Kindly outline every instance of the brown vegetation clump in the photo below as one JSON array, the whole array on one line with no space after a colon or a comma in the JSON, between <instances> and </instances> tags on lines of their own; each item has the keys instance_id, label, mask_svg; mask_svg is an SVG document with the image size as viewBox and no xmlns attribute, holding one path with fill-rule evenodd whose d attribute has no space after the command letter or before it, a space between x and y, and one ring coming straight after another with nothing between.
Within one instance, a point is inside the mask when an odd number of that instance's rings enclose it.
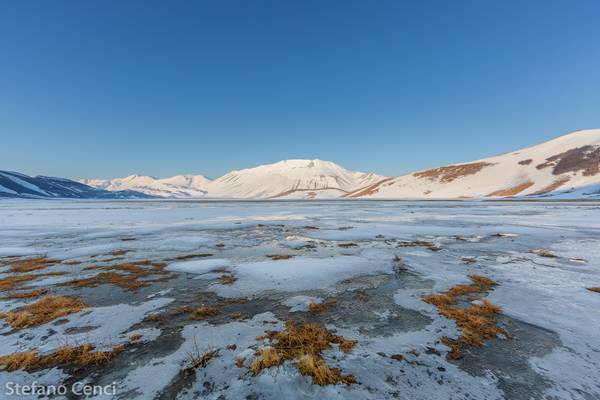
<instances>
[{"instance_id":1,"label":"brown vegetation clump","mask_svg":"<svg viewBox=\"0 0 600 400\"><path fill-rule=\"evenodd\" d=\"M454 180L466 176L476 174L484 168L493 165L492 163L484 162L477 162L475 163L446 166L420 172L413 173L413 176L420 178L426 178L432 181L438 181L444 183L452 182Z\"/></svg>"},{"instance_id":2,"label":"brown vegetation clump","mask_svg":"<svg viewBox=\"0 0 600 400\"><path fill-rule=\"evenodd\" d=\"M334 308L337 304L336 300L329 300L329 301L318 303L311 302L308 306L309 311L314 314L317 314L329 309Z\"/></svg>"},{"instance_id":3,"label":"brown vegetation clump","mask_svg":"<svg viewBox=\"0 0 600 400\"><path fill-rule=\"evenodd\" d=\"M555 190L562 186L570 180L570 178L568 177L562 177L545 187L533 193L535 195L539 195L547 193Z\"/></svg>"},{"instance_id":4,"label":"brown vegetation clump","mask_svg":"<svg viewBox=\"0 0 600 400\"><path fill-rule=\"evenodd\" d=\"M0 314L0 318L4 319L15 329L38 326L58 318L66 316L80 311L87 306L84 302L77 298L72 297L54 296L49 295L44 297L32 304L19 308L15 311L4 314Z\"/></svg>"},{"instance_id":5,"label":"brown vegetation clump","mask_svg":"<svg viewBox=\"0 0 600 400\"><path fill-rule=\"evenodd\" d=\"M357 342L352 340L348 340L340 336L336 335L316 324L306 323L298 327L294 322L288 322L284 331L269 331L263 336L256 340L270 339L271 347L262 348L257 354L257 358L253 362L250 369L254 375L258 375L263 369L279 365L286 361L294 361L301 374L311 376L315 384L324 385L342 383L351 384L356 382L352 375L344 375L337 369L328 367L322 356L322 351L331 349L331 344L338 344L341 351L348 352L354 348Z\"/></svg>"},{"instance_id":6,"label":"brown vegetation clump","mask_svg":"<svg viewBox=\"0 0 600 400\"><path fill-rule=\"evenodd\" d=\"M0 365L4 367L4 370L10 372L18 370L24 370L28 372L52 368L56 366L68 365L89 366L98 366L110 361L113 357L122 352L125 348L123 345L117 346L110 350L106 351L94 351L95 347L91 344L85 344L80 346L64 346L47 355L40 355L34 351L14 353L9 355L0 357Z\"/></svg>"},{"instance_id":7,"label":"brown vegetation clump","mask_svg":"<svg viewBox=\"0 0 600 400\"><path fill-rule=\"evenodd\" d=\"M244 367L245 359L244 357L241 357L236 359L235 364L237 368L242 368Z\"/></svg>"},{"instance_id":8,"label":"brown vegetation clump","mask_svg":"<svg viewBox=\"0 0 600 400\"><path fill-rule=\"evenodd\" d=\"M129 339L132 341L139 341L143 336L140 334L133 334L129 336Z\"/></svg>"},{"instance_id":9,"label":"brown vegetation clump","mask_svg":"<svg viewBox=\"0 0 600 400\"><path fill-rule=\"evenodd\" d=\"M338 247L343 248L347 248L355 247L359 246L355 243L340 243L339 242Z\"/></svg>"},{"instance_id":10,"label":"brown vegetation clump","mask_svg":"<svg viewBox=\"0 0 600 400\"><path fill-rule=\"evenodd\" d=\"M102 285L108 284L120 287L125 290L136 291L143 287L147 287L156 282L164 282L175 278L177 274L170 274L165 270L166 264L149 260L142 260L120 264L103 266L91 266L84 269L96 269L107 270L89 278L78 279L66 282L61 285L65 286L84 287L89 287L93 288ZM140 280L144 278L152 276L159 276L161 278Z\"/></svg>"},{"instance_id":11,"label":"brown vegetation clump","mask_svg":"<svg viewBox=\"0 0 600 400\"><path fill-rule=\"evenodd\" d=\"M266 257L270 258L273 260L286 260L291 258L294 256L287 254L273 254L271 255L266 255Z\"/></svg>"},{"instance_id":12,"label":"brown vegetation clump","mask_svg":"<svg viewBox=\"0 0 600 400\"><path fill-rule=\"evenodd\" d=\"M435 306L438 310L439 314L449 319L454 320L461 333L460 338L452 339L445 336L441 341L451 349L448 355L449 359L457 359L462 357L462 349L466 346L482 346L485 341L493 338L500 334L506 334L505 330L497 326L494 316L500 314L503 310L498 306L493 304L486 299L481 300L477 305L469 303L465 306L457 305L467 294L483 294L488 292L497 284L492 279L479 275L470 275L469 277L474 284L468 285L457 285L442 293L425 296L424 301Z\"/></svg>"},{"instance_id":13,"label":"brown vegetation clump","mask_svg":"<svg viewBox=\"0 0 600 400\"><path fill-rule=\"evenodd\" d=\"M436 252L443 250L437 245L431 242L420 240L416 240L414 241L403 241L399 243L398 243L397 247L422 247L426 248L431 251Z\"/></svg>"},{"instance_id":14,"label":"brown vegetation clump","mask_svg":"<svg viewBox=\"0 0 600 400\"><path fill-rule=\"evenodd\" d=\"M551 252L547 250L543 249L533 249L535 250L531 250L531 252L541 257L550 258L558 258L558 256Z\"/></svg>"},{"instance_id":15,"label":"brown vegetation clump","mask_svg":"<svg viewBox=\"0 0 600 400\"><path fill-rule=\"evenodd\" d=\"M65 275L67 273L63 271L57 271L55 272L40 273L21 275L12 275L2 279L0 279L0 291L5 291L12 290L18 287L25 282L27 282L40 277L55 276Z\"/></svg>"},{"instance_id":16,"label":"brown vegetation clump","mask_svg":"<svg viewBox=\"0 0 600 400\"><path fill-rule=\"evenodd\" d=\"M35 298L43 295L48 293L48 289L44 288L43 289L39 289L33 290L26 292L15 292L10 294L5 297L8 299L26 299Z\"/></svg>"},{"instance_id":17,"label":"brown vegetation clump","mask_svg":"<svg viewBox=\"0 0 600 400\"><path fill-rule=\"evenodd\" d=\"M201 258L213 256L213 254L209 253L193 253L195 254L180 255L173 258L176 260L186 260L196 258Z\"/></svg>"},{"instance_id":18,"label":"brown vegetation clump","mask_svg":"<svg viewBox=\"0 0 600 400\"><path fill-rule=\"evenodd\" d=\"M495 191L486 195L486 197L504 197L513 196L527 189L535 184L533 181L526 181L511 187Z\"/></svg>"},{"instance_id":19,"label":"brown vegetation clump","mask_svg":"<svg viewBox=\"0 0 600 400\"><path fill-rule=\"evenodd\" d=\"M231 285L237 281L237 278L233 275L229 274L225 274L221 276L219 280L222 285Z\"/></svg>"},{"instance_id":20,"label":"brown vegetation clump","mask_svg":"<svg viewBox=\"0 0 600 400\"><path fill-rule=\"evenodd\" d=\"M59 260L50 260L45 257L35 257L37 258L22 259L15 262L11 264L10 268L10 272L21 273L44 269L49 266L59 263Z\"/></svg>"},{"instance_id":21,"label":"brown vegetation clump","mask_svg":"<svg viewBox=\"0 0 600 400\"><path fill-rule=\"evenodd\" d=\"M205 319L206 318L212 316L218 315L220 313L219 312L216 308L208 306L202 306L200 307L195 309L191 312L191 316L190 318L197 320Z\"/></svg>"},{"instance_id":22,"label":"brown vegetation clump","mask_svg":"<svg viewBox=\"0 0 600 400\"><path fill-rule=\"evenodd\" d=\"M583 171L583 176L594 176L600 172L600 146L585 145L581 147L571 149L562 153L547 158L545 162L535 167L539 170L549 167L553 167L552 171L553 175L558 175L570 172L574 172Z\"/></svg>"},{"instance_id":23,"label":"brown vegetation clump","mask_svg":"<svg viewBox=\"0 0 600 400\"><path fill-rule=\"evenodd\" d=\"M188 360L190 365L185 369L185 373L192 373L195 369L207 367L209 361L219 355L219 350L213 350L202 355L198 355L194 353L188 354Z\"/></svg>"}]
</instances>

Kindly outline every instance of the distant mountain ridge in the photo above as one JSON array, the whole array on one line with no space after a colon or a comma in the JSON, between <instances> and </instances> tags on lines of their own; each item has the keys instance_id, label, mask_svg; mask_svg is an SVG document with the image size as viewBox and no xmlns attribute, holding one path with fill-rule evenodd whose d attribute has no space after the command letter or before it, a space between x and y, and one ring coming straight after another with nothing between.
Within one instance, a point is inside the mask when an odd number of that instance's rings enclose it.
<instances>
[{"instance_id":1,"label":"distant mountain ridge","mask_svg":"<svg viewBox=\"0 0 600 400\"><path fill-rule=\"evenodd\" d=\"M316 160L286 160L271 164L230 172L215 180L211 180L202 175L181 175L161 179L142 175L106 180L83 179L79 182L64 179L39 176L34 178L12 172L0 172L0 197L147 198L152 197L186 199L206 198L225 199L317 199L321 198L414 199L503 198L507 197L600 198L600 129L573 132L537 145L496 156L465 163L452 164L395 177L388 177L376 174L350 171L330 161Z\"/></svg>"},{"instance_id":2,"label":"distant mountain ridge","mask_svg":"<svg viewBox=\"0 0 600 400\"><path fill-rule=\"evenodd\" d=\"M39 176L33 177L15 172L7 171L0 171L0 197L11 198L67 198L90 199L133 199L150 198L150 196L134 191L129 190L119 191L111 191L95 188L76 181L62 178Z\"/></svg>"}]
</instances>

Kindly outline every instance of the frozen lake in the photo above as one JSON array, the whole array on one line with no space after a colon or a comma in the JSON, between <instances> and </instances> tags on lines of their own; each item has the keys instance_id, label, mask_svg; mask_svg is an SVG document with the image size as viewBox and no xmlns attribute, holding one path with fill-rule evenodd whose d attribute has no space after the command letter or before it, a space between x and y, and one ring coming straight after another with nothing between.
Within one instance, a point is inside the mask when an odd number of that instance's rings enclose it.
<instances>
[{"instance_id":1,"label":"frozen lake","mask_svg":"<svg viewBox=\"0 0 600 400\"><path fill-rule=\"evenodd\" d=\"M600 202L306 201L302 202L70 201L1 200L0 205L0 300L3 316L0 339L0 357L28 352L37 362L10 364L7 357L0 358L0 392L8 382L56 384L84 381L98 386L115 382L116 393L103 397L122 399L297 399L596 399L600 397L600 293L589 289L600 288ZM290 334L290 321L300 330L311 322L328 334L324 348L315 349L312 343L302 342L296 347L283 347L283 333ZM77 299L79 308L32 321L35 310L26 308L50 296ZM118 350L101 362L87 363L77 359L57 361L57 349L88 344L97 352ZM308 355L322 363L318 373L306 366ZM336 382L318 384L321 371L329 379L352 376ZM281 357L269 365L265 348Z\"/></svg>"}]
</instances>

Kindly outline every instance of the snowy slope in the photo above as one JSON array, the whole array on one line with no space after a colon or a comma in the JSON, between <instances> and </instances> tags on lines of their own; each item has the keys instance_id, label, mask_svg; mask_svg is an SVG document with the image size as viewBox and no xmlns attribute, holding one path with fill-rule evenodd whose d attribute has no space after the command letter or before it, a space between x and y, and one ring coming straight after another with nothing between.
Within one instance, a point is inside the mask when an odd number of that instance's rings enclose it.
<instances>
[{"instance_id":1,"label":"snowy slope","mask_svg":"<svg viewBox=\"0 0 600 400\"><path fill-rule=\"evenodd\" d=\"M208 196L215 198L282 198L291 199L334 198L340 197L358 188L378 182L385 177L375 174L348 171L334 162L316 160L284 160L276 163L238 171L233 171L210 183Z\"/></svg>"},{"instance_id":2,"label":"snowy slope","mask_svg":"<svg viewBox=\"0 0 600 400\"><path fill-rule=\"evenodd\" d=\"M361 188L347 195L352 198L439 198L537 196L585 197L597 195L600 185L600 129L578 131L562 136L541 144L497 156L466 163L450 165L383 180L372 185Z\"/></svg>"},{"instance_id":3,"label":"snowy slope","mask_svg":"<svg viewBox=\"0 0 600 400\"><path fill-rule=\"evenodd\" d=\"M211 181L207 178L201 175L180 175L169 178L161 179L148 176L136 175L132 175L127 177L108 180L83 179L79 182L95 187L111 191L126 190L132 190L153 196L175 198L194 198L206 196L207 188Z\"/></svg>"},{"instance_id":4,"label":"snowy slope","mask_svg":"<svg viewBox=\"0 0 600 400\"><path fill-rule=\"evenodd\" d=\"M62 178L39 176L33 177L15 172L5 171L0 171L0 197L33 198L99 198L108 199L131 198L145 198L150 197L134 191L110 191L99 189L74 181Z\"/></svg>"}]
</instances>

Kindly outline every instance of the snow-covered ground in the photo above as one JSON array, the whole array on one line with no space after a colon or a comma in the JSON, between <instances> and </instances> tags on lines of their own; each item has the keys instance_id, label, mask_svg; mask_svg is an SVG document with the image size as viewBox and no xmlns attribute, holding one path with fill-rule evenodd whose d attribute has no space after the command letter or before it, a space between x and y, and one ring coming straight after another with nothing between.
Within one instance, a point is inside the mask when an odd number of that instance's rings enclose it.
<instances>
[{"instance_id":1,"label":"snow-covered ground","mask_svg":"<svg viewBox=\"0 0 600 400\"><path fill-rule=\"evenodd\" d=\"M36 273L64 271L66 275L40 276L26 286L47 288L53 295L78 296L91 307L36 327L17 330L0 321L0 356L31 349L46 355L62 345L91 343L102 349L126 343L125 351L103 366L78 368L67 365L34 371L0 372L0 393L8 382L54 384L82 381L103 386L116 381L117 394L103 398L254 399L595 399L600 398L600 294L586 289L600 286L600 202L446 202L330 201L296 202L88 201L2 200L0 204L0 280L13 276L9 265L17 259L41 255L60 261ZM289 361L253 376L248 368L265 342L256 338L268 331L283 329L286 321L314 322L346 338L359 341L353 350L345 354L335 346L322 354L328 365L354 377L358 383L317 386ZM482 347L468 347L462 360L450 360L440 338L460 336L455 322L441 317L435 308L421 299L425 295L444 291L457 284L468 283L470 273L489 277L499 284L486 297L504 310L498 322L509 334L486 341ZM139 278L149 284L132 292L110 284L87 287L65 286L64 282L96 276L103 268L143 260L165 264L169 279ZM180 309L213 306L219 313L197 321ZM5 312L36 301L32 299L8 299L2 291L1 310ZM207 354L216 349L218 354L190 372L190 356ZM308 311L309 304L335 300L337 304L317 315ZM131 343L132 334L142 335L142 339Z\"/></svg>"}]
</instances>

